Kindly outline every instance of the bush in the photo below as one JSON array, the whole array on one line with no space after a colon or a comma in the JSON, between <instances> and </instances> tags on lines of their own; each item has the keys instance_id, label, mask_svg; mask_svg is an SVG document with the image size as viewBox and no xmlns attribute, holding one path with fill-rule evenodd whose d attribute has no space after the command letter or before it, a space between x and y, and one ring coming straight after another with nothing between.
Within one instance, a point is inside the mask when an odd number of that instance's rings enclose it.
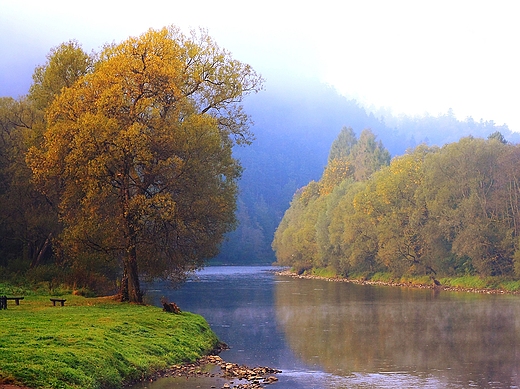
<instances>
[{"instance_id":1,"label":"bush","mask_svg":"<svg viewBox=\"0 0 520 389\"><path fill-rule=\"evenodd\" d=\"M61 267L54 265L43 265L28 270L26 274L27 279L30 283L38 285L45 284L48 286L48 291L52 293L59 285L64 284L67 277L67 270Z\"/></svg>"},{"instance_id":2,"label":"bush","mask_svg":"<svg viewBox=\"0 0 520 389\"><path fill-rule=\"evenodd\" d=\"M25 274L29 268L30 266L30 261L21 259L22 258L18 258L9 261L4 269L6 275L14 276L16 275Z\"/></svg>"},{"instance_id":3,"label":"bush","mask_svg":"<svg viewBox=\"0 0 520 389\"><path fill-rule=\"evenodd\" d=\"M303 262L298 262L296 263L295 263L292 269L296 274L301 275L308 271L312 269L312 264Z\"/></svg>"}]
</instances>

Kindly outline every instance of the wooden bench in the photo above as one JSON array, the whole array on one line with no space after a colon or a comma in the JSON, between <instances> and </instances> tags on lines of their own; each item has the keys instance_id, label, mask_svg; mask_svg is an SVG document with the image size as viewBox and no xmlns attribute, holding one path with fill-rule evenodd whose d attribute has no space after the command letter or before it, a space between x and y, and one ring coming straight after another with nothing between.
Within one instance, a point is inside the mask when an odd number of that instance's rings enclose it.
<instances>
[{"instance_id":1,"label":"wooden bench","mask_svg":"<svg viewBox=\"0 0 520 389\"><path fill-rule=\"evenodd\" d=\"M19 305L19 301L24 299L24 297L14 297L0 296L0 309L7 309L8 304L8 300L12 300L16 302L14 303L17 305Z\"/></svg>"},{"instance_id":2,"label":"wooden bench","mask_svg":"<svg viewBox=\"0 0 520 389\"><path fill-rule=\"evenodd\" d=\"M22 297L7 297L7 300L13 300L15 301L15 305L19 305L19 301L24 299L23 295Z\"/></svg>"},{"instance_id":3,"label":"wooden bench","mask_svg":"<svg viewBox=\"0 0 520 389\"><path fill-rule=\"evenodd\" d=\"M53 306L56 306L56 302L60 302L62 307L63 305L64 307L64 304L66 300L67 299L61 299L53 298L49 298L51 299L49 300L53 302Z\"/></svg>"}]
</instances>

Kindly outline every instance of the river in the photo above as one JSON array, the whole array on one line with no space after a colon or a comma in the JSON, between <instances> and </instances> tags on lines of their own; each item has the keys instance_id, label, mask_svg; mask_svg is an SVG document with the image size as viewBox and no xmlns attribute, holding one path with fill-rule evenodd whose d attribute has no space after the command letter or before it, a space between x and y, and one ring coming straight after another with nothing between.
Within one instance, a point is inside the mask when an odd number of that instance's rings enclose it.
<instances>
[{"instance_id":1,"label":"river","mask_svg":"<svg viewBox=\"0 0 520 389\"><path fill-rule=\"evenodd\" d=\"M162 283L152 284L146 292L147 302L159 305L162 296L177 303L181 308L204 316L220 339L232 348L220 354L225 361L252 366L269 366L283 370L273 388L284 389L383 388L518 388L520 384L520 296L475 294L380 286L362 286L348 283L289 278L275 275L270 267L208 267L175 291ZM150 389L210 388L207 379L177 379L165 378L145 386Z\"/></svg>"}]
</instances>

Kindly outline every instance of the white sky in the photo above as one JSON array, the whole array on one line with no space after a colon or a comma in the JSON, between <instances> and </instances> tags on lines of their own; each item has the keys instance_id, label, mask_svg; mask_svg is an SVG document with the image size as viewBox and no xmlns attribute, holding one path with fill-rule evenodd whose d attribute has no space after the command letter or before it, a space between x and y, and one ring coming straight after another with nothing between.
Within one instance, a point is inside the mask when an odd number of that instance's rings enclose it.
<instances>
[{"instance_id":1,"label":"white sky","mask_svg":"<svg viewBox=\"0 0 520 389\"><path fill-rule=\"evenodd\" d=\"M285 74L317 78L336 87L340 92L367 105L390 108L396 114L446 113L450 107L461 120L470 115L476 120L493 120L498 124L506 123L512 131L520 131L520 44L519 2L514 1L400 0L312 1L182 0L135 1L97 0L84 1L32 0L0 0L0 96L12 93L16 86L23 85L21 94L27 90L35 66L44 62L49 49L71 39L77 39L87 51L100 48L104 43L123 40L132 35L138 35L151 27L156 28L174 24L186 31L190 28L205 27L220 46L230 50L236 59L249 63L267 78L267 85Z\"/></svg>"}]
</instances>

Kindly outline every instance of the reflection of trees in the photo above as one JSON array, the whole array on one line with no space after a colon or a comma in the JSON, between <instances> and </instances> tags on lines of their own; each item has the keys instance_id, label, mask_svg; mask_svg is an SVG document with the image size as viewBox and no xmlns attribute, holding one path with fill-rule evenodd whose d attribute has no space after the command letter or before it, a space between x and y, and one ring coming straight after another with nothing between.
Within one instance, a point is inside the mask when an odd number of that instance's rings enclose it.
<instances>
[{"instance_id":1,"label":"reflection of trees","mask_svg":"<svg viewBox=\"0 0 520 389\"><path fill-rule=\"evenodd\" d=\"M520 353L520 307L516 297L444 293L437 294L430 290L421 290L366 286L310 280L294 280L276 284L275 299L278 322L285 332L287 341L294 352L309 364L318 363L325 371L338 374L357 372L374 373L378 372L413 371L430 374L457 381L478 383L499 382L508 385L518 377L518 360Z\"/></svg>"},{"instance_id":2,"label":"reflection of trees","mask_svg":"<svg viewBox=\"0 0 520 389\"><path fill-rule=\"evenodd\" d=\"M222 273L212 275L201 282L189 282L185 284L179 290L167 290L166 284L162 283L154 284L156 291L150 291L147 295L147 301L159 306L160 297L164 295L169 301L175 301L181 309L202 315L208 322L221 341L227 343L231 348L232 357L228 352L222 355L227 361L257 366L280 366L280 362L294 357L286 355L287 347L280 338L282 333L276 326L273 290L270 280L272 276L257 272L254 277L249 274L245 280L239 275Z\"/></svg>"}]
</instances>

